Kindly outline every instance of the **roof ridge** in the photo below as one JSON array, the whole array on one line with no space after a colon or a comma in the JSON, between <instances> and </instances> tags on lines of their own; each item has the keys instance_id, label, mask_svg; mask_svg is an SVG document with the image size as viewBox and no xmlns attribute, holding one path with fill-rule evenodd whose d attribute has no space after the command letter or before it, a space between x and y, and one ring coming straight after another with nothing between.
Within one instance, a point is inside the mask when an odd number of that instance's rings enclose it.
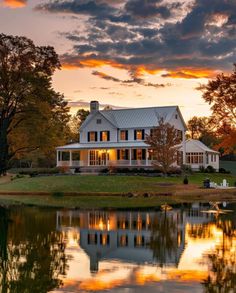
<instances>
[{"instance_id":1,"label":"roof ridge","mask_svg":"<svg viewBox=\"0 0 236 293\"><path fill-rule=\"evenodd\" d=\"M146 107L132 108L116 109L104 110L100 110L100 112L110 112L115 111L134 110L149 109L164 108L178 107L178 105L170 105L168 106L160 106Z\"/></svg>"}]
</instances>

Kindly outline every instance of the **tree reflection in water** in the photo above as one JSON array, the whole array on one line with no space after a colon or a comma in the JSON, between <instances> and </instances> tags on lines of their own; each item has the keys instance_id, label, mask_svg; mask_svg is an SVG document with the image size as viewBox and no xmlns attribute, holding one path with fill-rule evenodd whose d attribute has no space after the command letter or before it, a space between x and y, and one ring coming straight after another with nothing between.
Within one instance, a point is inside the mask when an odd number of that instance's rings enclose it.
<instances>
[{"instance_id":1,"label":"tree reflection in water","mask_svg":"<svg viewBox=\"0 0 236 293\"><path fill-rule=\"evenodd\" d=\"M221 243L217 246L213 252L207 255L207 259L209 263L209 273L207 279L203 283L206 292L213 293L227 293L236 292L236 231L232 221L230 220L223 220L219 219L216 224L217 228L220 228L222 232L222 239Z\"/></svg>"},{"instance_id":2,"label":"tree reflection in water","mask_svg":"<svg viewBox=\"0 0 236 293\"><path fill-rule=\"evenodd\" d=\"M162 266L172 259L177 259L178 242L178 233L177 224L171 213L165 211L154 217L153 220L151 234L150 248L153 250L153 257L159 262L160 266Z\"/></svg>"},{"instance_id":3,"label":"tree reflection in water","mask_svg":"<svg viewBox=\"0 0 236 293\"><path fill-rule=\"evenodd\" d=\"M21 292L28 293L45 293L63 284L59 277L65 275L67 267L67 260L65 254L65 247L61 234L55 231L55 216L52 212L40 214L34 209L29 210L25 213L19 215L20 211L10 214L5 208L0 208L0 270L0 291L3 293L17 293ZM14 221L10 222L10 217Z\"/></svg>"}]
</instances>

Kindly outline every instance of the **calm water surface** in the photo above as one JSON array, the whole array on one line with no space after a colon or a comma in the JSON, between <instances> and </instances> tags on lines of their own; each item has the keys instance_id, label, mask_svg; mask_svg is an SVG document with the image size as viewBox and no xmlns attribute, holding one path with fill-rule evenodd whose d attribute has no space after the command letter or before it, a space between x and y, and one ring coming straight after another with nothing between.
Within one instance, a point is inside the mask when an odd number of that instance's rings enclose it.
<instances>
[{"instance_id":1,"label":"calm water surface","mask_svg":"<svg viewBox=\"0 0 236 293\"><path fill-rule=\"evenodd\" d=\"M85 292L150 292L192 292L236 292L236 204L228 204L222 208L233 211L222 214L214 214L203 212L210 209L210 204L192 204L175 206L173 210L166 212L158 211L127 211L123 212L105 211L77 211L31 208L14 208L8 209L0 208L0 292L4 293Z\"/></svg>"}]
</instances>

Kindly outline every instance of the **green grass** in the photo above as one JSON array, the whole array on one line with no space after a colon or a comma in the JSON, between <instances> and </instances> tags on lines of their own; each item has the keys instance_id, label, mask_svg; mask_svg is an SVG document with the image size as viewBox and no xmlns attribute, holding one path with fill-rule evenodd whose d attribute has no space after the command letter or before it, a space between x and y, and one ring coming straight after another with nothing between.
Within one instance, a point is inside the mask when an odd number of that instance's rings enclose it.
<instances>
[{"instance_id":1,"label":"green grass","mask_svg":"<svg viewBox=\"0 0 236 293\"><path fill-rule=\"evenodd\" d=\"M130 176L101 176L85 175L79 176L52 176L28 178L22 178L0 184L0 191L34 192L84 192L82 193L91 192L112 192L116 193L133 192L164 192L168 190L171 191L176 188L175 185L165 186L161 186L161 183L165 183L182 185L183 177L170 177L166 178L160 177ZM190 184L196 184L201 187L203 180L207 177L219 184L225 177L231 186L233 186L236 180L236 176L228 174L203 174L198 173L188 176Z\"/></svg>"}]
</instances>

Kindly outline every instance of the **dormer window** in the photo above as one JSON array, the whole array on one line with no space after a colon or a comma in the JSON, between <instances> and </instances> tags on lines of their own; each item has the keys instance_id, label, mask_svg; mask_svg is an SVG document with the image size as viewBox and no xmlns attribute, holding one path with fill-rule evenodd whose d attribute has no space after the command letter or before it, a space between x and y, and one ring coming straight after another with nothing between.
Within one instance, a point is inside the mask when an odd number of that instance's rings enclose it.
<instances>
[{"instance_id":1,"label":"dormer window","mask_svg":"<svg viewBox=\"0 0 236 293\"><path fill-rule=\"evenodd\" d=\"M175 119L178 119L178 115L176 113L175 115Z\"/></svg>"}]
</instances>

